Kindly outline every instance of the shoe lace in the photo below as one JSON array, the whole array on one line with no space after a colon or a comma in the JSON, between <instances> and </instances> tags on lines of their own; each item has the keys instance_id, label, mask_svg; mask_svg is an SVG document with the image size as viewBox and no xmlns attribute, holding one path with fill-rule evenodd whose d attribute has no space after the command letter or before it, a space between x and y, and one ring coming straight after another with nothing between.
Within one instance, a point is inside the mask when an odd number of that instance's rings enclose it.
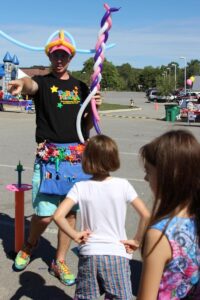
<instances>
[{"instance_id":1,"label":"shoe lace","mask_svg":"<svg viewBox=\"0 0 200 300\"><path fill-rule=\"evenodd\" d=\"M20 253L20 257L23 259L26 259L29 255L30 257L32 247L25 245L24 245Z\"/></svg>"},{"instance_id":2,"label":"shoe lace","mask_svg":"<svg viewBox=\"0 0 200 300\"><path fill-rule=\"evenodd\" d=\"M22 259L26 259L30 254L28 250L27 252L28 249L24 249L20 251L22 252L20 254L22 255L20 255Z\"/></svg>"},{"instance_id":3,"label":"shoe lace","mask_svg":"<svg viewBox=\"0 0 200 300\"><path fill-rule=\"evenodd\" d=\"M66 274L71 274L70 270L69 269L66 264L62 261L59 261L59 267L62 272Z\"/></svg>"}]
</instances>

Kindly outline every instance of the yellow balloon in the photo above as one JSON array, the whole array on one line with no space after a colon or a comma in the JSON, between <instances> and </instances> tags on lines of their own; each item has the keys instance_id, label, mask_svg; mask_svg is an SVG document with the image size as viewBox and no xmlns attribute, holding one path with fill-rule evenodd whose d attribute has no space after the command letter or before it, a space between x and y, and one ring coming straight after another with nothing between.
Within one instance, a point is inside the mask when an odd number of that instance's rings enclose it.
<instances>
[{"instance_id":1,"label":"yellow balloon","mask_svg":"<svg viewBox=\"0 0 200 300\"><path fill-rule=\"evenodd\" d=\"M192 81L193 83L195 81L195 77L193 76L190 77L190 78Z\"/></svg>"}]
</instances>

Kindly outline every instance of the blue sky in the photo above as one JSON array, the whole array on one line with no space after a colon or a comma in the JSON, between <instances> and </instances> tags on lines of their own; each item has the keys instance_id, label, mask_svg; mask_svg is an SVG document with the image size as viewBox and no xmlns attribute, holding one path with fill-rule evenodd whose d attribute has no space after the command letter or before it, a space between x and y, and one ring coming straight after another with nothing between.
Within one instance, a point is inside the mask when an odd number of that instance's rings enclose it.
<instances>
[{"instance_id":1,"label":"blue sky","mask_svg":"<svg viewBox=\"0 0 200 300\"><path fill-rule=\"evenodd\" d=\"M112 15L113 24L109 34L109 38L107 44L112 43L116 43L115 47L106 51L106 58L115 65L121 65L124 63L129 63L134 67L155 66L166 65L172 61L176 61L183 67L184 61L179 59L180 56L185 56L188 62L192 59L200 59L200 0L151 0L109 0L107 3L112 7L121 7L120 11ZM77 48L86 49L94 48L97 40L97 35L99 31L101 18L105 12L103 5L106 1L98 0L59 0L55 1L49 0L36 0L32 1L22 0L10 0L9 2L5 1L1 1L1 11L0 30L1 30L15 39L32 46L44 47L49 36L59 29L63 29L69 32L74 38L76 42ZM11 55L16 54L20 62L20 67L27 67L40 64L48 66L49 64L48 59L44 53L34 51L26 50L15 45L0 36L0 63L8 50ZM81 70L83 66L83 62L94 55L78 54L73 58L69 70Z\"/></svg>"}]
</instances>

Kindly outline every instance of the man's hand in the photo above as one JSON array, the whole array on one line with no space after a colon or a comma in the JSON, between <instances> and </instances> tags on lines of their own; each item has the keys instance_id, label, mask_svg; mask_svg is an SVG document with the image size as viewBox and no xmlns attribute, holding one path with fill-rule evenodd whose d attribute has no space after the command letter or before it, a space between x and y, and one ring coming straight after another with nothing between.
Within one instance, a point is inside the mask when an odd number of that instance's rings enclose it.
<instances>
[{"instance_id":1,"label":"man's hand","mask_svg":"<svg viewBox=\"0 0 200 300\"><path fill-rule=\"evenodd\" d=\"M98 109L100 107L102 103L102 99L100 91L96 91L98 92L94 95L95 102Z\"/></svg>"},{"instance_id":2,"label":"man's hand","mask_svg":"<svg viewBox=\"0 0 200 300\"><path fill-rule=\"evenodd\" d=\"M14 96L15 96L21 93L24 85L23 81L19 79L20 80L13 80L8 83L8 92L12 94Z\"/></svg>"},{"instance_id":3,"label":"man's hand","mask_svg":"<svg viewBox=\"0 0 200 300\"><path fill-rule=\"evenodd\" d=\"M98 90L91 100L92 102L91 101L92 107L94 103L95 104L94 107L96 104L96 110L98 110L102 103L102 99L101 95L99 91ZM92 113L92 109L90 109L90 113L86 113L84 114L84 118L86 118L86 130L89 131L93 126L93 120ZM94 108L95 110L95 107Z\"/></svg>"},{"instance_id":4,"label":"man's hand","mask_svg":"<svg viewBox=\"0 0 200 300\"><path fill-rule=\"evenodd\" d=\"M23 77L23 78L15 80L10 81L8 84L8 91L14 96L15 96L21 93L31 95L35 95L38 90L38 85L35 81L28 77Z\"/></svg>"}]
</instances>

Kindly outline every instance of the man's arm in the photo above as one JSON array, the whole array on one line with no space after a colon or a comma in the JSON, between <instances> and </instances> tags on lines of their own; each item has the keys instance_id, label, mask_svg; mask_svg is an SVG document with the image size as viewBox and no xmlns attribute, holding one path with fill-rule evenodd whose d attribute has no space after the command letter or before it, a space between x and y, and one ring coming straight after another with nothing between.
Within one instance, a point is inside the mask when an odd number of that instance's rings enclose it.
<instances>
[{"instance_id":1,"label":"man's arm","mask_svg":"<svg viewBox=\"0 0 200 300\"><path fill-rule=\"evenodd\" d=\"M24 94L35 95L38 90L38 85L35 81L28 77L26 77L19 79L10 81L8 84L8 91L14 96L15 96L22 93Z\"/></svg>"}]
</instances>

